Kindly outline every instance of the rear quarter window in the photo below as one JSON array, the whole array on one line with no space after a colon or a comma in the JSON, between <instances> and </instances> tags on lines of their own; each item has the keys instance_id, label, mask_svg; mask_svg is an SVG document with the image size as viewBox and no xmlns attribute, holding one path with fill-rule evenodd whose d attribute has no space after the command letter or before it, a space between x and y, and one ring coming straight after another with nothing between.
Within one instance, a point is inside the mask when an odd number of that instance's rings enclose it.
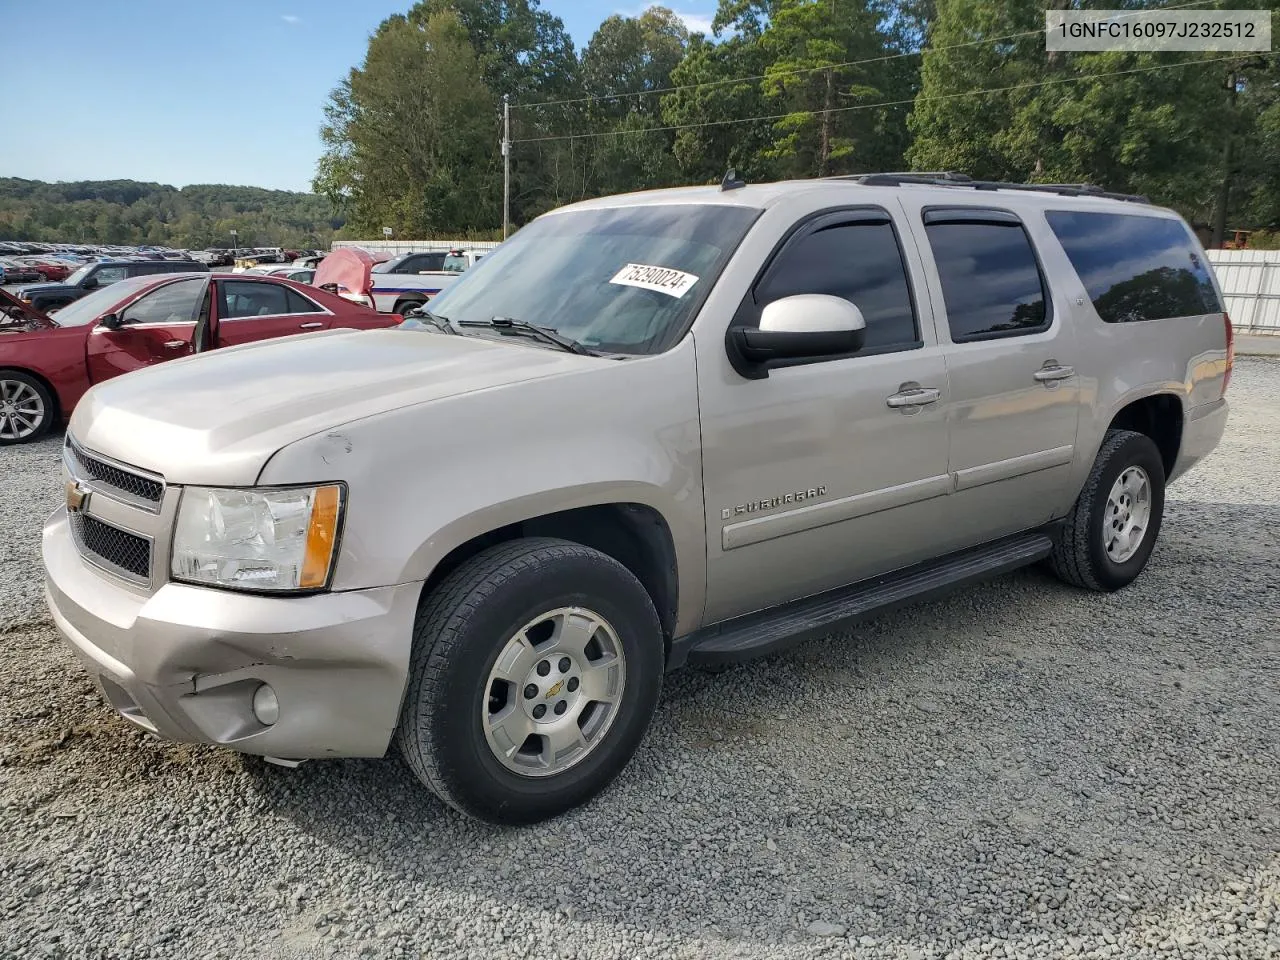
<instances>
[{"instance_id":1,"label":"rear quarter window","mask_svg":"<svg viewBox=\"0 0 1280 960\"><path fill-rule=\"evenodd\" d=\"M1178 220L1136 215L1069 211L1048 211L1045 217L1089 294L1096 312L1105 323L1120 323L1203 315L1223 311L1207 263L1185 224Z\"/></svg>"}]
</instances>

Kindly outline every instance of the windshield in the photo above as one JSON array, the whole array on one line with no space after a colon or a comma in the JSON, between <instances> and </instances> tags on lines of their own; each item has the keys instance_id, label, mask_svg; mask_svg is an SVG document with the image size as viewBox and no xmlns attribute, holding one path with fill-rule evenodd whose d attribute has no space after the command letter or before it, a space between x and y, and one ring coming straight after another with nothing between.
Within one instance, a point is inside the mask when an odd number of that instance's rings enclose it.
<instances>
[{"instance_id":1,"label":"windshield","mask_svg":"<svg viewBox=\"0 0 1280 960\"><path fill-rule=\"evenodd\" d=\"M152 275L118 282L99 289L75 301L53 314L53 318L59 327L75 327L88 324L114 306L137 293L142 289L157 282L157 276Z\"/></svg>"},{"instance_id":2,"label":"windshield","mask_svg":"<svg viewBox=\"0 0 1280 960\"><path fill-rule=\"evenodd\" d=\"M73 285L77 284L87 276L94 264L87 264L80 267L70 274L63 282L69 284Z\"/></svg>"},{"instance_id":3,"label":"windshield","mask_svg":"<svg viewBox=\"0 0 1280 960\"><path fill-rule=\"evenodd\" d=\"M703 204L679 204L596 209L547 215L534 221L490 253L430 302L432 312L460 323L506 317L552 328L597 352L635 354L659 353L675 344L759 211L744 207Z\"/></svg>"}]
</instances>

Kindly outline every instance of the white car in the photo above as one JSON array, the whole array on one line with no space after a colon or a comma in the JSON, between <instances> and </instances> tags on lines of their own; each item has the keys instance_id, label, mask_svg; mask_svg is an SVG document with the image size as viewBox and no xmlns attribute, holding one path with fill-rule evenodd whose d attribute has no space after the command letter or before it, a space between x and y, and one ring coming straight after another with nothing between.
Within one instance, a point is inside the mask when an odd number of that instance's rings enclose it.
<instances>
[{"instance_id":1,"label":"white car","mask_svg":"<svg viewBox=\"0 0 1280 960\"><path fill-rule=\"evenodd\" d=\"M453 250L446 252L406 254L379 264L372 269L372 298L378 312L403 314L425 303L438 294L484 255L481 251Z\"/></svg>"}]
</instances>

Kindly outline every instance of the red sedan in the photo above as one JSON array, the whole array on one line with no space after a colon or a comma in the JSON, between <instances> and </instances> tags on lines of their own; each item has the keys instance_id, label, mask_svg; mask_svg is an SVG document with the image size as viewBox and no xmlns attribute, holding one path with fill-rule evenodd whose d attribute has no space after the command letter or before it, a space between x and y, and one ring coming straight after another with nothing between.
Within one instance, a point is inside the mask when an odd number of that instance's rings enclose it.
<instances>
[{"instance_id":1,"label":"red sedan","mask_svg":"<svg viewBox=\"0 0 1280 960\"><path fill-rule=\"evenodd\" d=\"M45 282L62 282L73 271L71 265L64 262L30 257L20 259L35 269Z\"/></svg>"},{"instance_id":2,"label":"red sedan","mask_svg":"<svg viewBox=\"0 0 1280 960\"><path fill-rule=\"evenodd\" d=\"M0 404L0 445L31 441L47 433L57 421L69 418L78 400L93 384L149 365L216 348L334 327L377 328L398 325L400 316L383 314L317 288L277 278L208 273L152 275L121 281L102 288L61 309L54 320L0 291Z\"/></svg>"}]
</instances>

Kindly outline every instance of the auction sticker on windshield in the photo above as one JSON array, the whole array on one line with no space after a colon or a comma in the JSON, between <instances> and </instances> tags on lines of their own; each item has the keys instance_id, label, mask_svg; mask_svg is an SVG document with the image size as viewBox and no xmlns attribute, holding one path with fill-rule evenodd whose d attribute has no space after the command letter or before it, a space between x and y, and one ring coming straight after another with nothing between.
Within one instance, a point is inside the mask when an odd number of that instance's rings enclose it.
<instances>
[{"instance_id":1,"label":"auction sticker on windshield","mask_svg":"<svg viewBox=\"0 0 1280 960\"><path fill-rule=\"evenodd\" d=\"M667 294L676 298L682 297L698 281L699 277L670 268L640 264L629 263L608 282L615 284L637 287Z\"/></svg>"}]
</instances>

